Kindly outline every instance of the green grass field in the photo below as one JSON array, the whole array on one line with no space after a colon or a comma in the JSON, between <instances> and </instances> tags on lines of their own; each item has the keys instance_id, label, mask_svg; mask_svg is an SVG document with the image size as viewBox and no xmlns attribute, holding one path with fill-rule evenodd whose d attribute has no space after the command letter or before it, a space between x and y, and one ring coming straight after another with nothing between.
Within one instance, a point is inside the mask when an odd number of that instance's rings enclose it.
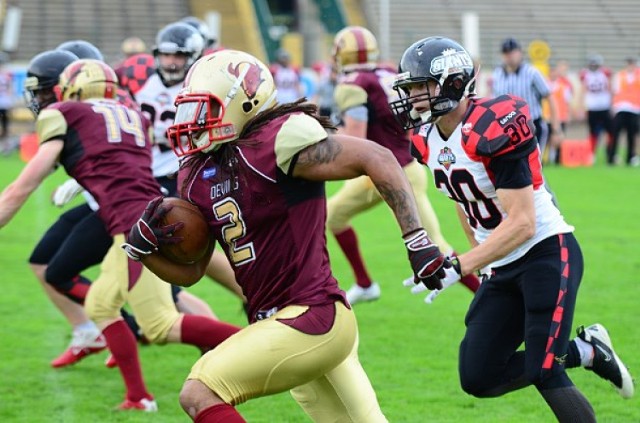
<instances>
[{"instance_id":1,"label":"green grass field","mask_svg":"<svg viewBox=\"0 0 640 423\"><path fill-rule=\"evenodd\" d=\"M117 370L106 369L103 365L106 353L89 357L74 367L53 370L48 363L67 346L71 328L46 297L26 264L32 247L60 212L50 205L49 197L53 188L64 179L63 171L57 171L32 197L11 223L0 231L0 280L3 286L0 302L0 422L163 422L189 421L178 405L177 396L184 378L199 354L194 348L178 345L141 347L141 354L144 372L149 389L156 397L160 410L157 414L111 411L123 398L123 385ZM381 206L358 217L354 223L359 233L364 255L375 279L383 286L383 296L379 301L355 306L360 328L360 358L375 388L382 408L390 422L551 422L555 419L535 390L528 388L501 398L479 400L465 394L459 387L457 372L457 348L463 333L463 317L472 295L462 287L456 285L444 293L431 305L423 304L422 297L412 296L400 283L410 272L399 231L388 209ZM638 342L640 338L640 322L638 318L640 259L638 244L640 237L640 169L596 167L590 168L547 168L547 176L568 221L574 225L585 256L586 267L573 326L601 322L608 328L617 351L633 371L639 371ZM605 381L582 369L570 370L571 377L593 404L600 422L640 422L640 403L637 397L623 401ZM309 421L287 392L276 396L254 400L238 409L249 422L302 422ZM220 318L238 324L245 324L239 302L210 280L204 280L190 290L208 301ZM467 246L450 202L431 188L431 197L448 240L462 252ZM344 288L351 286L351 275L344 258L330 237L333 270ZM0 158L0 185L2 189L18 174L23 165L15 155ZM88 274L95 277L97 269L92 269Z\"/></svg>"}]
</instances>

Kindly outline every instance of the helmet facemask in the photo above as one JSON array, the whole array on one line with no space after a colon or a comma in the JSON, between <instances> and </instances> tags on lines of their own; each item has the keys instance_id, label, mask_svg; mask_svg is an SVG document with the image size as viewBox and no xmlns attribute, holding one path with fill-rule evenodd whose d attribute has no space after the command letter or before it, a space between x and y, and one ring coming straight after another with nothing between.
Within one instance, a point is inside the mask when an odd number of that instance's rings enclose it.
<instances>
[{"instance_id":1,"label":"helmet facemask","mask_svg":"<svg viewBox=\"0 0 640 423\"><path fill-rule=\"evenodd\" d=\"M179 157L199 152L206 153L216 148L220 143L230 141L236 138L238 134L233 124L221 122L225 112L225 106L217 96L209 93L193 93L179 96L176 101L177 108L174 123L167 131L167 135L175 154Z\"/></svg>"},{"instance_id":2,"label":"helmet facemask","mask_svg":"<svg viewBox=\"0 0 640 423\"><path fill-rule=\"evenodd\" d=\"M176 114L173 125L168 128L167 135L177 156L183 156L199 152L206 153L215 149L222 143L235 141L252 118L275 105L277 92L272 76L267 66L254 57L246 53L233 50L222 50L199 59L191 68L185 78L184 87L176 99Z\"/></svg>"}]
</instances>

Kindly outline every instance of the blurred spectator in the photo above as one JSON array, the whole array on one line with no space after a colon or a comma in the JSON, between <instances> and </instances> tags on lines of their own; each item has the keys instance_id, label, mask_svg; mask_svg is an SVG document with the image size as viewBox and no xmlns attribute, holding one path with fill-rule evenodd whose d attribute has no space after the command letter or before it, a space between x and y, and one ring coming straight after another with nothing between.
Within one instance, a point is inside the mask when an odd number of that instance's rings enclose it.
<instances>
[{"instance_id":1,"label":"blurred spectator","mask_svg":"<svg viewBox=\"0 0 640 423\"><path fill-rule=\"evenodd\" d=\"M314 99L314 103L318 104L319 110L319 114L330 118L334 115L335 109L334 93L336 84L337 73L334 66L324 62L318 62L311 67L316 72L318 84Z\"/></svg>"},{"instance_id":2,"label":"blurred spectator","mask_svg":"<svg viewBox=\"0 0 640 423\"><path fill-rule=\"evenodd\" d=\"M277 91L277 101L281 104L293 102L303 96L303 88L300 82L300 71L291 65L291 56L289 52L281 48L276 53L276 62L270 68Z\"/></svg>"},{"instance_id":3,"label":"blurred spectator","mask_svg":"<svg viewBox=\"0 0 640 423\"><path fill-rule=\"evenodd\" d=\"M2 151L8 147L7 138L9 134L9 114L13 104L12 73L6 69L6 65L9 61L9 55L4 52L0 52L0 141L2 144Z\"/></svg>"},{"instance_id":4,"label":"blurred spectator","mask_svg":"<svg viewBox=\"0 0 640 423\"><path fill-rule=\"evenodd\" d=\"M567 125L571 118L571 103L573 98L574 90L573 86L567 76L569 66L567 61L561 59L555 66L551 68L549 78L549 85L551 92L551 96L554 100L557 107L557 118L561 129L565 134ZM560 145L550 145L548 149L548 162L553 163L559 163L559 149ZM545 106L546 112L545 116L548 116L548 102Z\"/></svg>"},{"instance_id":5,"label":"blurred spectator","mask_svg":"<svg viewBox=\"0 0 640 423\"><path fill-rule=\"evenodd\" d=\"M127 58L137 54L146 53L147 49L146 44L141 38L134 36L124 39L121 45L121 51L125 58Z\"/></svg>"},{"instance_id":6,"label":"blurred spectator","mask_svg":"<svg viewBox=\"0 0 640 423\"><path fill-rule=\"evenodd\" d=\"M518 41L512 38L506 38L501 45L502 58L503 64L495 68L492 77L492 96L496 97L501 95L510 94L523 98L529 105L531 117L533 120L541 152L544 152L549 136L549 126L542 116L542 100L546 98L549 100L549 107L552 135L552 145L559 145L562 138L562 130L558 121L557 108L554 100L551 96L551 92L544 77L538 69L525 62L521 46Z\"/></svg>"},{"instance_id":7,"label":"blurred spectator","mask_svg":"<svg viewBox=\"0 0 640 423\"><path fill-rule=\"evenodd\" d=\"M580 93L581 99L580 103L586 112L589 129L589 134L592 151L595 161L595 156L599 142L599 137L604 129L607 136L607 145L611 144L613 140L613 126L610 113L612 96L611 91L611 71L603 65L604 61L601 55L592 55L588 57L587 67L581 70L580 75L580 79L582 86ZM583 111L580 115L584 115Z\"/></svg>"},{"instance_id":8,"label":"blurred spectator","mask_svg":"<svg viewBox=\"0 0 640 423\"><path fill-rule=\"evenodd\" d=\"M640 165L640 159L636 153L635 141L638 134L640 113L640 69L637 64L637 58L629 56L626 60L627 64L625 68L619 71L615 76L613 86L613 100L612 111L614 115L613 122L613 139L607 150L607 161L610 165L615 164L618 160L617 153L619 136L623 130L626 131L627 139L627 146L626 161L627 165L637 166Z\"/></svg>"}]
</instances>

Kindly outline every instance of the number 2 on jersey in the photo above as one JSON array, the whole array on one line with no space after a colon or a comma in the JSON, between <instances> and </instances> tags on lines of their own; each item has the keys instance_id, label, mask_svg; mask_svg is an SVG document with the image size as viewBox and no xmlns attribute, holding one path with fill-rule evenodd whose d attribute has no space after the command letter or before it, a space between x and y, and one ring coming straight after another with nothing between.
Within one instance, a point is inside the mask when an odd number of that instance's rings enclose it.
<instances>
[{"instance_id":1,"label":"number 2 on jersey","mask_svg":"<svg viewBox=\"0 0 640 423\"><path fill-rule=\"evenodd\" d=\"M246 235L246 226L239 207L236 201L232 198L225 198L225 199L212 205L215 218L220 221L224 220L230 222L222 227L222 235L225 242L228 246L231 259L235 266L239 266L255 260L255 253L252 241L241 246L238 245L238 241Z\"/></svg>"}]
</instances>

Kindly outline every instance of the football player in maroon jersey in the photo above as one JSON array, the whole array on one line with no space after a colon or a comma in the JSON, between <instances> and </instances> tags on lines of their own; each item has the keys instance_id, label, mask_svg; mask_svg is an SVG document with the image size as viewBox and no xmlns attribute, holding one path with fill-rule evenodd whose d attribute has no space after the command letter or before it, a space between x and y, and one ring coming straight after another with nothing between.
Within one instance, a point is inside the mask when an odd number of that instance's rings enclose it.
<instances>
[{"instance_id":1,"label":"football player in maroon jersey","mask_svg":"<svg viewBox=\"0 0 640 423\"><path fill-rule=\"evenodd\" d=\"M120 310L125 302L129 303L147 339L155 343L177 342L195 345L202 350L209 350L237 331L236 327L204 316L184 315L177 311L171 297L171 286L143 268L139 263L128 260L126 254L118 247L125 240L124 233L133 224L150 199L160 194L160 184L152 177L149 131L149 122L142 117L141 112L128 108L115 100L118 85L115 71L101 61L85 59L72 62L64 69L54 92L58 101L41 108L45 96L51 97L49 90L34 89L33 96L37 104L38 115L36 125L40 146L36 154L13 183L4 190L0 197L0 227L6 225L33 192L58 164L93 196L99 206L98 215L103 221L114 242L103 261L101 274L91 286L85 300L86 313L100 328L117 363L126 386L125 400L118 408L128 410L157 411L156 402L145 386L137 353L136 340L120 315Z\"/></svg>"},{"instance_id":2,"label":"football player in maroon jersey","mask_svg":"<svg viewBox=\"0 0 640 423\"><path fill-rule=\"evenodd\" d=\"M317 106L301 102L278 104L273 79L266 65L247 53L227 49L202 58L192 66L185 80L185 88L178 97L175 123L167 130L175 152L183 158L179 175L180 196L196 204L209 222L212 239L220 244L233 266L237 280L248 299L250 324L195 363L179 397L185 411L197 422L244 422L234 407L250 399L289 390L314 421L386 422L370 383L357 357L358 333L355 316L331 272L325 236L326 202L324 181L368 175L397 217L416 278L432 288L441 287L446 259L429 239L421 224L411 188L395 158L388 150L366 139L332 134L328 120L317 116ZM155 252L160 244L171 240L171 228L156 225L164 212L159 198L151 202L138 224L131 229L125 251L166 280L181 284L195 284L203 275L209 256L192 265L173 264Z\"/></svg>"},{"instance_id":3,"label":"football player in maroon jersey","mask_svg":"<svg viewBox=\"0 0 640 423\"><path fill-rule=\"evenodd\" d=\"M378 63L379 50L376 38L367 28L351 26L340 31L334 38L333 59L339 73L334 98L342 120L338 133L369 139L389 149L406 174L417 202L421 220L431 238L446 255L453 255L453 249L443 236L438 219L427 196L427 181L426 172L410 154L408 136L395 119L387 102L398 97L392 89L395 70ZM361 254L356 233L350 222L355 216L379 204L382 200L375 187L365 175L345 182L341 189L328 200L327 227L333 234L352 268L356 283L345 292L350 303L377 300L380 295L380 285L372 280ZM479 280L473 273L462 278L462 283L475 293L479 285Z\"/></svg>"},{"instance_id":4,"label":"football player in maroon jersey","mask_svg":"<svg viewBox=\"0 0 640 423\"><path fill-rule=\"evenodd\" d=\"M417 41L404 52L394 86L402 98L390 104L405 128L412 131L412 153L432 171L436 187L457 203L460 219L473 249L452 260L453 269L462 276L489 265L493 269L492 276L482 283L471 304L465 320L467 330L460 347L459 368L462 388L469 394L479 397L495 397L533 384L560 421L595 421L595 414L590 404L567 376L565 369L581 365L610 381L624 398L632 396L635 388L628 370L614 351L607 330L600 324L579 328L576 339L569 341L577 293L583 271L582 253L573 233L574 228L566 222L545 187L541 166L540 154L527 104L521 98L510 95L482 99L475 97L475 69L470 55L460 44L448 38L432 37ZM525 350L518 350L524 341Z\"/></svg>"}]
</instances>

